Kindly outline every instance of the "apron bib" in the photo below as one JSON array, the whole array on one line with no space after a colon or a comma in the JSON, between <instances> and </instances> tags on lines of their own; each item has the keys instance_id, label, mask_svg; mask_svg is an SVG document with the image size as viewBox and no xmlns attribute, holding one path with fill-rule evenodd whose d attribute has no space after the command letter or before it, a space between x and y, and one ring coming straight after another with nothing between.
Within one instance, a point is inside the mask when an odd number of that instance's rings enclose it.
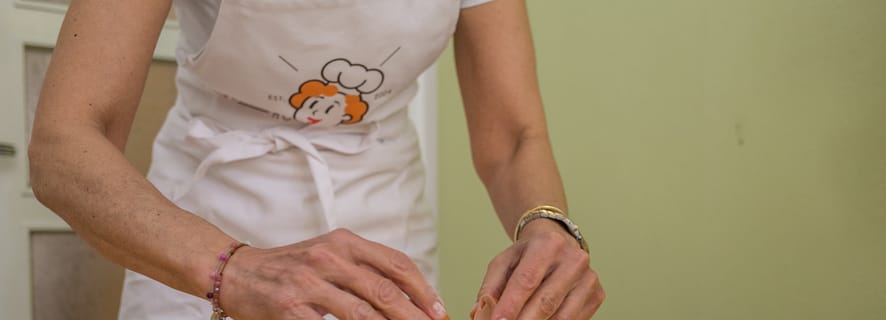
<instances>
[{"instance_id":1,"label":"apron bib","mask_svg":"<svg viewBox=\"0 0 886 320\"><path fill-rule=\"evenodd\" d=\"M347 228L366 238L402 251L411 257L432 283L436 283L436 221L424 199L425 184L417 136L407 113L407 105L416 92L416 78L437 59L454 30L460 3L456 0L222 0L213 30L202 50L179 59L179 96L156 140L149 178L161 192L181 207L204 218L238 240L262 248L280 246L312 238L338 228ZM173 320L204 319L211 314L207 301L176 291L142 275L127 271L119 318L130 320L153 319Z\"/></svg>"}]
</instances>

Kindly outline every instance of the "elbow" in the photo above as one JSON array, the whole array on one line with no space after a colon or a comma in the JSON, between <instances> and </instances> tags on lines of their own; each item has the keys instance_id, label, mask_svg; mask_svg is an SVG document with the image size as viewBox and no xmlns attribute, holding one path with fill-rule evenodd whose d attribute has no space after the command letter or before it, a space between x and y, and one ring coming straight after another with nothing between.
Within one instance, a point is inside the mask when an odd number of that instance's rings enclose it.
<instances>
[{"instance_id":1,"label":"elbow","mask_svg":"<svg viewBox=\"0 0 886 320\"><path fill-rule=\"evenodd\" d=\"M58 184L55 180L59 179L59 166L63 164L59 148L59 143L71 143L64 140L64 134L55 132L49 132L35 128L32 133L27 151L28 163L29 182L32 193L37 200L44 205L51 208L51 204L55 202L55 195L59 194L53 190L53 186Z\"/></svg>"},{"instance_id":2,"label":"elbow","mask_svg":"<svg viewBox=\"0 0 886 320\"><path fill-rule=\"evenodd\" d=\"M50 155L46 144L34 138L32 138L27 151L28 158L29 178L30 186L35 198L46 206L48 199L46 198L49 193L46 189L47 184L46 182L45 165Z\"/></svg>"}]
</instances>

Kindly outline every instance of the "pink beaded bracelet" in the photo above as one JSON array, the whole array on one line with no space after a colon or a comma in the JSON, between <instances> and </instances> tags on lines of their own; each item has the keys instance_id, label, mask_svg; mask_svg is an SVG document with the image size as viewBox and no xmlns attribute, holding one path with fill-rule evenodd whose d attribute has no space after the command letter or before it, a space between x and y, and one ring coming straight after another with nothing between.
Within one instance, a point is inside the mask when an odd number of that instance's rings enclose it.
<instances>
[{"instance_id":1,"label":"pink beaded bracelet","mask_svg":"<svg viewBox=\"0 0 886 320\"><path fill-rule=\"evenodd\" d=\"M219 260L215 272L210 273L210 277L213 281L213 286L209 292L207 292L206 297L210 300L212 307L212 315L210 319L213 320L227 319L228 316L220 305L220 295L221 283L223 271L229 260L234 254L239 249L247 245L243 243L236 242L231 244L230 249L225 253L220 254L218 258Z\"/></svg>"}]
</instances>

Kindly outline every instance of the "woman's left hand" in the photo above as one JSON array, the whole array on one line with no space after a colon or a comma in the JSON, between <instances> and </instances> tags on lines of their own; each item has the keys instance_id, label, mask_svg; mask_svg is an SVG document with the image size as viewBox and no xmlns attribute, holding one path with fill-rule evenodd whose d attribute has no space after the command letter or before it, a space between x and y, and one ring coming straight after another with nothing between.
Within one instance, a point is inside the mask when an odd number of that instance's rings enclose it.
<instances>
[{"instance_id":1,"label":"woman's left hand","mask_svg":"<svg viewBox=\"0 0 886 320\"><path fill-rule=\"evenodd\" d=\"M538 219L527 224L521 233L521 238L491 261L477 298L488 295L498 299L492 319L522 320L553 319L590 319L603 302L605 294L597 275L589 266L589 256L580 246L573 236L564 229L558 222L547 219Z\"/></svg>"}]
</instances>

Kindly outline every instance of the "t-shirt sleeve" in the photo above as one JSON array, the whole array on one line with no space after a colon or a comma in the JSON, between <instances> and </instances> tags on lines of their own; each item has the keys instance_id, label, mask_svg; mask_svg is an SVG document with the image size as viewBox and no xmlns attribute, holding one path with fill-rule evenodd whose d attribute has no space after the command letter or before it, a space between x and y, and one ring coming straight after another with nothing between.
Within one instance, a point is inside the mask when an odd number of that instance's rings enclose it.
<instances>
[{"instance_id":1,"label":"t-shirt sleeve","mask_svg":"<svg viewBox=\"0 0 886 320\"><path fill-rule=\"evenodd\" d=\"M461 6L462 8L466 8L476 6L485 3L493 1L494 0L461 0Z\"/></svg>"}]
</instances>

